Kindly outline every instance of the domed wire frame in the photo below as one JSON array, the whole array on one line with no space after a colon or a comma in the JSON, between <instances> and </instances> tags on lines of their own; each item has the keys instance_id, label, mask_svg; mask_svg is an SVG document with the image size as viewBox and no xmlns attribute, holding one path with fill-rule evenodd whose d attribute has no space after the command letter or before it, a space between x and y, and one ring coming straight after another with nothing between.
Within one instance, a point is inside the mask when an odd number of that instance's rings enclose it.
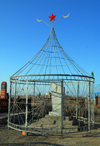
<instances>
[{"instance_id":1,"label":"domed wire frame","mask_svg":"<svg viewBox=\"0 0 100 146\"><path fill-rule=\"evenodd\" d=\"M33 133L52 134L61 134L62 135L67 132L76 132L79 128L90 131L91 125L94 125L94 78L90 76L87 72L75 63L62 48L58 41L55 33L54 28L52 28L49 36L45 44L41 50L27 63L20 69L14 74L10 78L10 96L9 100L8 119L8 127L19 130ZM77 125L75 125L73 120L77 118ZM68 120L72 117L72 121Z\"/></svg>"}]
</instances>

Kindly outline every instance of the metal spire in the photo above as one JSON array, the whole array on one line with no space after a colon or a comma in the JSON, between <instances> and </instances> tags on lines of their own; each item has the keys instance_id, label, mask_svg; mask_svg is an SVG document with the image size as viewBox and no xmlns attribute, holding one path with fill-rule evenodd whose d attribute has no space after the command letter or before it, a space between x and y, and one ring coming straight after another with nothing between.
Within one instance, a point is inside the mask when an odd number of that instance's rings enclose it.
<instances>
[{"instance_id":1,"label":"metal spire","mask_svg":"<svg viewBox=\"0 0 100 146\"><path fill-rule=\"evenodd\" d=\"M53 24L53 20L55 20L56 15L51 14L51 16L49 16L50 20L51 22L52 20L52 26L51 26L47 23L45 21L36 19L38 22L43 22L50 27L53 28L60 22L62 18L66 18L69 17L70 13L66 16L63 16L62 14L62 16L59 20L55 25L54 27Z\"/></svg>"}]
</instances>

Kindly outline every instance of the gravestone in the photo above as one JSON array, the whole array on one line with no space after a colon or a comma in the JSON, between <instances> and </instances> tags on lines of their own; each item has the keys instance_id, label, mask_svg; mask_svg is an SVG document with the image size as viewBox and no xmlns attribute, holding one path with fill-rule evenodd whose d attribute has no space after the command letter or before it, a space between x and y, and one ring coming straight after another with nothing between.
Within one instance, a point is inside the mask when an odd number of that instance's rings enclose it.
<instances>
[{"instance_id":1,"label":"gravestone","mask_svg":"<svg viewBox=\"0 0 100 146\"><path fill-rule=\"evenodd\" d=\"M52 106L52 111L48 113L50 114L48 115L57 116L61 116L61 100L62 96L61 91L61 86L59 85L57 85L53 83L51 85L51 92ZM64 102L65 91L65 87L63 87L63 100Z\"/></svg>"}]
</instances>

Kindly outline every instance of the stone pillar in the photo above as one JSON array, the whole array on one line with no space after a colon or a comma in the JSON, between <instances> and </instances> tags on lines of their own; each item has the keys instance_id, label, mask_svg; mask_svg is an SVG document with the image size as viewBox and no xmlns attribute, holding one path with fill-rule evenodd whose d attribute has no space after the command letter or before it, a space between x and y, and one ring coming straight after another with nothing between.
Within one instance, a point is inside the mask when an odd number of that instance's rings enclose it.
<instances>
[{"instance_id":1,"label":"stone pillar","mask_svg":"<svg viewBox=\"0 0 100 146\"><path fill-rule=\"evenodd\" d=\"M63 100L64 102L65 92L65 87L63 87L63 95L62 97L61 90L61 86L59 85L57 85L53 83L51 85L51 92L52 106L52 111L48 113L50 114L48 115L57 116L61 116L61 99L63 96Z\"/></svg>"}]
</instances>

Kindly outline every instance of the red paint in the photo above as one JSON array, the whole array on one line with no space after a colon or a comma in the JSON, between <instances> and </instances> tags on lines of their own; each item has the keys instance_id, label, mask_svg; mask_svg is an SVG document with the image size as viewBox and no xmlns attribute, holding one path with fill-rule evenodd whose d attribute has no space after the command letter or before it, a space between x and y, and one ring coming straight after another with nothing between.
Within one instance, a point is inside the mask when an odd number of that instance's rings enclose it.
<instances>
[{"instance_id":1,"label":"red paint","mask_svg":"<svg viewBox=\"0 0 100 146\"><path fill-rule=\"evenodd\" d=\"M49 16L50 20L50 21L55 20L56 15L51 14L51 16Z\"/></svg>"},{"instance_id":2,"label":"red paint","mask_svg":"<svg viewBox=\"0 0 100 146\"><path fill-rule=\"evenodd\" d=\"M15 104L15 101L13 101L13 104Z\"/></svg>"}]
</instances>

